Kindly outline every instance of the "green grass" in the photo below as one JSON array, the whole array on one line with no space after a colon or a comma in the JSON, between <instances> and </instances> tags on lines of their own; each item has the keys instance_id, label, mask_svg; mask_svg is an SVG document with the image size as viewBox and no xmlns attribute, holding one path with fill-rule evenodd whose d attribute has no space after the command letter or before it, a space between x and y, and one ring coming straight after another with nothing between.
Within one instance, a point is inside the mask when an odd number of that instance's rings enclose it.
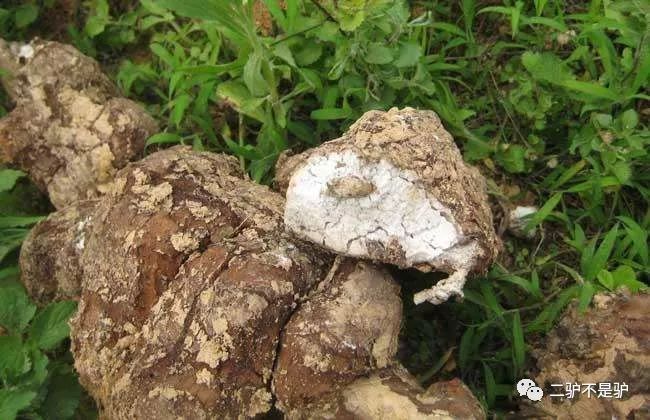
<instances>
[{"instance_id":1,"label":"green grass","mask_svg":"<svg viewBox=\"0 0 650 420\"><path fill-rule=\"evenodd\" d=\"M451 302L437 307L408 305L410 294L436 279L428 274L401 273L406 301L403 361L424 383L460 375L494 414L512 407L514 384L533 364L528 352L554 324L564 307L575 298L584 310L595 293L625 287L634 292L647 287L650 268L648 242L650 183L648 81L650 74L649 5L641 1L505 1L500 4L468 0L403 2L372 0L309 1L305 0L264 1L273 19L273 32L264 36L257 30L251 7L234 0L168 0L110 4L105 0L88 1L68 30L68 40L104 63L127 96L140 101L163 123L164 131L148 139L149 150L175 143L193 144L196 148L235 154L256 182L270 183L276 158L285 149L299 151L336 137L366 110L410 106L436 110L454 136L465 157L485 173L496 209L531 200L541 208L528 222L537 235L529 242L505 235L503 256L484 279L475 279L468 285L464 302ZM21 40L35 33L48 5L37 2L0 8L0 34ZM9 266L27 224L3 222L13 212L21 212L21 200L15 200L11 210L5 208L2 228L16 231L15 241L3 240Z\"/></svg>"}]
</instances>

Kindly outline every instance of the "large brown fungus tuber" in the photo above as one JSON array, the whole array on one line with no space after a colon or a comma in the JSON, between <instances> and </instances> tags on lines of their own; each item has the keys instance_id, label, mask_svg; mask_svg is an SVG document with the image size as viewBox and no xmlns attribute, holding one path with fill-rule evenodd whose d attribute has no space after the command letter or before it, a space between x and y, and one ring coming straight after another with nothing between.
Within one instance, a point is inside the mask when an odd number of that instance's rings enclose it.
<instances>
[{"instance_id":1,"label":"large brown fungus tuber","mask_svg":"<svg viewBox=\"0 0 650 420\"><path fill-rule=\"evenodd\" d=\"M370 264L348 259L335 267L316 292L294 314L282 333L279 355L274 374L273 384L278 408L290 419L345 419L349 418L372 419L483 419L485 415L479 403L469 390L458 380L435 384L425 392L406 370L395 362L402 308L398 285L386 271Z\"/></svg>"},{"instance_id":2,"label":"large brown fungus tuber","mask_svg":"<svg viewBox=\"0 0 650 420\"><path fill-rule=\"evenodd\" d=\"M478 170L465 164L457 147L435 113L407 108L400 110L394 108L386 112L370 111L365 114L341 137L298 155L282 159L278 164L277 176L279 189L286 190L285 224L291 231L332 251L348 256L364 258L427 271L434 269L449 273L450 277L429 290L416 294L416 303L427 301L439 304L453 295L461 295L467 273L484 271L496 256L499 242L492 225L492 217L487 199L485 182Z\"/></svg>"},{"instance_id":3,"label":"large brown fungus tuber","mask_svg":"<svg viewBox=\"0 0 650 420\"><path fill-rule=\"evenodd\" d=\"M0 39L0 66L9 72L1 79L16 107L0 121L0 160L14 165L27 172L35 183L47 194L58 209L82 199L94 198L105 192L117 169L141 156L146 138L157 131L156 123L139 105L120 96L115 86L101 71L97 62L83 55L73 47L55 42L37 40L25 45L10 44Z\"/></svg>"},{"instance_id":4,"label":"large brown fungus tuber","mask_svg":"<svg viewBox=\"0 0 650 420\"><path fill-rule=\"evenodd\" d=\"M222 418L253 417L275 406L292 418L331 418L392 416L398 409L393 404L399 401L414 418L466 417L466 404L456 407L441 393L427 395L394 360L401 319L399 288L386 271L367 263L344 259L332 265L333 257L285 233L282 220L283 200L280 195L244 179L234 158L177 147L153 154L119 171L110 190L100 199L56 212L37 227L20 257L29 265L50 246L49 261L29 275L31 290L43 297L64 295L72 279L81 279L80 309L70 325L76 367L82 383L98 402L104 418ZM369 397L374 391L395 400L387 405ZM33 286L50 272L58 274L41 288ZM75 263L67 266L58 262L68 259ZM468 392L461 397L475 401Z\"/></svg>"},{"instance_id":5,"label":"large brown fungus tuber","mask_svg":"<svg viewBox=\"0 0 650 420\"><path fill-rule=\"evenodd\" d=\"M0 142L4 156L22 167L47 191L59 210L37 225L25 241L20 256L23 283L39 303L65 298L79 299L79 310L71 322L72 349L81 382L97 401L102 417L113 419L176 418L247 418L266 413L274 406L290 418L481 418L485 416L472 394L458 381L436 385L425 392L395 360L401 320L400 288L384 269L369 262L337 257L294 236L285 229L285 202L283 196L247 179L234 158L176 146L128 164L139 153L144 137L154 129L145 113L127 101L123 108L95 62L58 43L35 43L27 50L26 65L7 55L11 48L0 43L1 57L18 77L4 80L7 89L17 101L17 108L0 123ZM50 72L44 65L54 57L61 58ZM458 246L474 250L481 246L464 242ZM345 180L332 189L349 189ZM474 262L490 257L480 252Z\"/></svg>"},{"instance_id":6,"label":"large brown fungus tuber","mask_svg":"<svg viewBox=\"0 0 650 420\"><path fill-rule=\"evenodd\" d=\"M647 418L650 414L650 319L650 294L633 295L598 294L594 298L595 306L582 314L574 303L546 339L545 346L536 350L539 371L534 380L549 393L565 394L565 397L545 397L538 404L528 408L539 418L577 419L603 419L618 418L636 419ZM581 389L571 398L566 398L565 385L579 384ZM615 382L620 388L623 383L627 390L620 391L620 395L615 395ZM607 384L610 392L601 395L601 384ZM587 384L592 384L589 393L585 392Z\"/></svg>"},{"instance_id":7,"label":"large brown fungus tuber","mask_svg":"<svg viewBox=\"0 0 650 420\"><path fill-rule=\"evenodd\" d=\"M175 418L179 416L194 418L250 416L268 411L272 403L270 383L279 333L297 302L319 279L326 259L306 245L294 241L282 231L282 198L266 188L242 179L235 159L221 155L194 152L178 147L151 155L119 172L112 189L101 201L91 218L80 266L84 272L79 311L72 323L73 354L82 383L100 403L106 416L112 418Z\"/></svg>"}]
</instances>

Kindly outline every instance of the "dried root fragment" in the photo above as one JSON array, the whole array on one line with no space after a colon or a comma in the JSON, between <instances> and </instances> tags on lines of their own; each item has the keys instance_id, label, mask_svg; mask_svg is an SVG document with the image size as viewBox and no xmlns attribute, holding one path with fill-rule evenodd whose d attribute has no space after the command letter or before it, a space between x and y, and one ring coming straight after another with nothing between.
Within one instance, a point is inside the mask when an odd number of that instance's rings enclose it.
<instances>
[{"instance_id":1,"label":"dried root fragment","mask_svg":"<svg viewBox=\"0 0 650 420\"><path fill-rule=\"evenodd\" d=\"M453 295L461 295L467 273L484 271L496 256L499 242L492 225L492 215L488 204L484 179L476 169L464 163L461 154L435 113L407 108L400 110L393 108L387 112L371 111L365 114L341 137L299 155L281 159L277 172L279 189L286 190L287 202L284 217L287 228L302 237L340 254L394 264L403 267L414 267L423 271L440 270L453 274L445 283L415 296L417 304L425 300L439 304Z\"/></svg>"},{"instance_id":2,"label":"dried root fragment","mask_svg":"<svg viewBox=\"0 0 650 420\"><path fill-rule=\"evenodd\" d=\"M0 65L12 74L3 78L3 84L16 105L12 112L0 120L0 160L14 165L27 172L39 187L48 193L53 204L60 209L79 200L98 197L105 192L117 169L141 156L146 138L157 131L156 123L139 105L120 96L116 88L100 70L98 63L70 46L54 42L36 40L26 45L9 44L0 39Z\"/></svg>"},{"instance_id":3,"label":"dried root fragment","mask_svg":"<svg viewBox=\"0 0 650 420\"><path fill-rule=\"evenodd\" d=\"M545 346L536 351L537 363L540 372L534 379L538 385L545 388L545 393L563 393L563 389L553 388L550 384L597 384L592 387L598 392L598 383L625 383L630 389L619 398L591 395L579 393L572 399L545 396L540 402L528 408L539 418L579 419L624 418L632 419L647 418L650 413L650 295L645 294L633 296L599 294L594 297L595 307L583 314L579 313L575 305L568 311L548 337Z\"/></svg>"},{"instance_id":4,"label":"dried root fragment","mask_svg":"<svg viewBox=\"0 0 650 420\"><path fill-rule=\"evenodd\" d=\"M64 299L78 299L81 291L81 276L82 272L79 262L79 258L85 247L87 227L98 200L85 200L51 214L33 228L23 242L20 257L21 279L30 295L37 303L44 305L52 301Z\"/></svg>"}]
</instances>

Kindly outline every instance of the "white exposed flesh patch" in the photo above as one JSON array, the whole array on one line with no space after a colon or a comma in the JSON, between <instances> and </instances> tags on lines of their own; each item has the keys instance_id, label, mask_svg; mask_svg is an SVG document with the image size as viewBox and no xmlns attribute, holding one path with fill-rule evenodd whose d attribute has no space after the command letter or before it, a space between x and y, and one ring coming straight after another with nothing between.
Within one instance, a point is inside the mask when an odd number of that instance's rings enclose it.
<instances>
[{"instance_id":1,"label":"white exposed flesh patch","mask_svg":"<svg viewBox=\"0 0 650 420\"><path fill-rule=\"evenodd\" d=\"M534 206L518 206L512 210L509 215L509 223L508 228L511 233L518 237L532 239L535 235L535 230L526 231L525 227L530 219L530 216L540 210Z\"/></svg>"},{"instance_id":2,"label":"white exposed flesh patch","mask_svg":"<svg viewBox=\"0 0 650 420\"><path fill-rule=\"evenodd\" d=\"M337 252L357 257L369 257L368 242L377 242L386 247L397 242L404 252L407 265L430 263L460 242L463 238L449 211L417 182L417 176L412 172L398 168L386 160L372 162L361 159L350 150L324 155L314 155L292 176L288 190L284 217L287 227L298 234Z\"/></svg>"},{"instance_id":3,"label":"white exposed flesh patch","mask_svg":"<svg viewBox=\"0 0 650 420\"><path fill-rule=\"evenodd\" d=\"M430 288L417 293L414 296L414 303L417 305L427 301L435 305L442 303L448 300L453 296L463 297L463 290L468 272L466 269L460 269L447 278L441 281L434 286Z\"/></svg>"},{"instance_id":4,"label":"white exposed flesh patch","mask_svg":"<svg viewBox=\"0 0 650 420\"><path fill-rule=\"evenodd\" d=\"M34 48L29 44L23 44L25 45L21 45L19 49L17 54L19 58L28 59L32 58L34 54Z\"/></svg>"}]
</instances>

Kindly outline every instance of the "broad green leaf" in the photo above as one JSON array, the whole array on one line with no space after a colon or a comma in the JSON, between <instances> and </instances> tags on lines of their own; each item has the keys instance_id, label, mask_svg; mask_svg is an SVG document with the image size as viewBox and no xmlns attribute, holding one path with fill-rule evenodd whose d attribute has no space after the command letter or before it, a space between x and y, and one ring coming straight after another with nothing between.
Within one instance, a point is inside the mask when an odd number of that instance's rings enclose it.
<instances>
[{"instance_id":1,"label":"broad green leaf","mask_svg":"<svg viewBox=\"0 0 650 420\"><path fill-rule=\"evenodd\" d=\"M24 228L7 228L3 230L3 239L0 243L0 262L12 252L18 248L19 248L30 229Z\"/></svg>"},{"instance_id":2,"label":"broad green leaf","mask_svg":"<svg viewBox=\"0 0 650 420\"><path fill-rule=\"evenodd\" d=\"M15 419L18 413L22 410L28 407L37 394L35 392L26 390L11 388L0 388L0 419L7 420L11 420Z\"/></svg>"},{"instance_id":3,"label":"broad green leaf","mask_svg":"<svg viewBox=\"0 0 650 420\"><path fill-rule=\"evenodd\" d=\"M93 15L88 18L84 27L84 31L88 36L92 38L104 32L107 24L111 23L109 20L103 17Z\"/></svg>"},{"instance_id":4,"label":"broad green leaf","mask_svg":"<svg viewBox=\"0 0 650 420\"><path fill-rule=\"evenodd\" d=\"M492 311L494 315L501 317L503 313L503 309L500 305L492 287L488 282L480 282L480 288L483 299L488 308Z\"/></svg>"},{"instance_id":5,"label":"broad green leaf","mask_svg":"<svg viewBox=\"0 0 650 420\"><path fill-rule=\"evenodd\" d=\"M15 265L14 266L10 266L6 267L0 269L0 280L11 279L18 279L20 274L19 266ZM0 282L0 287L2 286L1 285L5 282Z\"/></svg>"},{"instance_id":6,"label":"broad green leaf","mask_svg":"<svg viewBox=\"0 0 650 420\"><path fill-rule=\"evenodd\" d=\"M380 43L373 43L369 44L364 58L367 63L374 64L387 64L393 61L393 56L392 49L387 47Z\"/></svg>"},{"instance_id":7,"label":"broad green leaf","mask_svg":"<svg viewBox=\"0 0 650 420\"><path fill-rule=\"evenodd\" d=\"M632 169L629 163L624 161L617 161L612 167L611 165L611 170L614 175L622 185L626 184L630 179L632 175Z\"/></svg>"},{"instance_id":8,"label":"broad green leaf","mask_svg":"<svg viewBox=\"0 0 650 420\"><path fill-rule=\"evenodd\" d=\"M176 68L179 64L177 60L163 45L156 43L150 45L151 51L162 61L168 66L172 68Z\"/></svg>"},{"instance_id":9,"label":"broad green leaf","mask_svg":"<svg viewBox=\"0 0 650 420\"><path fill-rule=\"evenodd\" d=\"M322 44L311 39L307 39L300 45L300 49L294 54L295 60L298 65L302 67L309 66L316 62L322 55L323 51L323 47Z\"/></svg>"},{"instance_id":10,"label":"broad green leaf","mask_svg":"<svg viewBox=\"0 0 650 420\"><path fill-rule=\"evenodd\" d=\"M176 128L179 128L180 126L186 111L190 104L192 99L189 94L181 94L175 98L172 102L173 106L172 110L170 114L170 119Z\"/></svg>"},{"instance_id":11,"label":"broad green leaf","mask_svg":"<svg viewBox=\"0 0 650 420\"><path fill-rule=\"evenodd\" d=\"M240 145L228 138L223 137L228 147L235 155L243 157L249 160L260 159L260 153L251 145Z\"/></svg>"},{"instance_id":12,"label":"broad green leaf","mask_svg":"<svg viewBox=\"0 0 650 420\"><path fill-rule=\"evenodd\" d=\"M46 381L49 375L49 371L48 368L50 365L48 357L41 351L31 347L29 354L31 361L31 369L19 379L24 387L28 387L34 389L40 388Z\"/></svg>"},{"instance_id":13,"label":"broad green leaf","mask_svg":"<svg viewBox=\"0 0 650 420\"><path fill-rule=\"evenodd\" d=\"M522 54L521 59L522 63L526 69L535 79L545 81L550 83L557 84L573 77L563 62L555 55L548 52L538 53L527 51Z\"/></svg>"},{"instance_id":14,"label":"broad green leaf","mask_svg":"<svg viewBox=\"0 0 650 420\"><path fill-rule=\"evenodd\" d=\"M269 87L262 74L262 65L263 65L261 53L256 52L251 54L244 67L243 74L243 81L253 96L258 97L265 95L269 92Z\"/></svg>"},{"instance_id":15,"label":"broad green leaf","mask_svg":"<svg viewBox=\"0 0 650 420\"><path fill-rule=\"evenodd\" d=\"M528 25L542 25L556 30L560 32L564 32L567 31L567 26L562 22L553 19L542 17L530 17L532 18L527 18L522 21Z\"/></svg>"},{"instance_id":16,"label":"broad green leaf","mask_svg":"<svg viewBox=\"0 0 650 420\"><path fill-rule=\"evenodd\" d=\"M504 152L500 152L496 155L499 162L508 172L515 173L520 173L525 172L525 150L522 146L514 144L509 146Z\"/></svg>"},{"instance_id":17,"label":"broad green leaf","mask_svg":"<svg viewBox=\"0 0 650 420\"><path fill-rule=\"evenodd\" d=\"M422 54L420 45L414 42L410 41L401 44L397 54L397 57L393 64L398 68L402 68L415 66L418 62Z\"/></svg>"},{"instance_id":18,"label":"broad green leaf","mask_svg":"<svg viewBox=\"0 0 650 420\"><path fill-rule=\"evenodd\" d=\"M273 49L273 54L277 57L281 58L283 60L288 64L293 67L297 67L295 60L291 51L286 43L280 43L275 45Z\"/></svg>"},{"instance_id":19,"label":"broad green leaf","mask_svg":"<svg viewBox=\"0 0 650 420\"><path fill-rule=\"evenodd\" d=\"M36 306L31 303L22 285L13 281L0 282L0 325L11 332L16 333L22 332L26 327L36 311Z\"/></svg>"},{"instance_id":20,"label":"broad green leaf","mask_svg":"<svg viewBox=\"0 0 650 420\"><path fill-rule=\"evenodd\" d=\"M621 121L623 125L623 130L627 130L635 128L638 124L639 120L637 112L633 109L629 109L621 114Z\"/></svg>"},{"instance_id":21,"label":"broad green leaf","mask_svg":"<svg viewBox=\"0 0 650 420\"><path fill-rule=\"evenodd\" d=\"M532 286L527 280L519 276L507 274L508 275L500 276L496 279L509 282L517 285L530 294L534 294Z\"/></svg>"},{"instance_id":22,"label":"broad green leaf","mask_svg":"<svg viewBox=\"0 0 650 420\"><path fill-rule=\"evenodd\" d=\"M521 18L521 11L523 7L523 1L519 0L515 2L515 6L512 10L511 16L511 30L513 39L518 35Z\"/></svg>"},{"instance_id":23,"label":"broad green leaf","mask_svg":"<svg viewBox=\"0 0 650 420\"><path fill-rule=\"evenodd\" d=\"M261 108L244 107L249 100L254 99L247 88L242 84L233 80L221 83L217 87L217 95L229 102L240 112L262 122L266 121L266 116Z\"/></svg>"},{"instance_id":24,"label":"broad green leaf","mask_svg":"<svg viewBox=\"0 0 650 420\"><path fill-rule=\"evenodd\" d=\"M636 279L636 274L632 268L626 265L621 265L614 270L611 274L616 288L623 286L627 287L632 293L636 293L640 290L646 289L649 287Z\"/></svg>"},{"instance_id":25,"label":"broad green leaf","mask_svg":"<svg viewBox=\"0 0 650 420\"><path fill-rule=\"evenodd\" d=\"M434 22L429 25L431 28L438 29L465 38L466 34L465 31L464 31L457 26L453 24L445 22Z\"/></svg>"},{"instance_id":26,"label":"broad green leaf","mask_svg":"<svg viewBox=\"0 0 650 420\"><path fill-rule=\"evenodd\" d=\"M251 176L254 181L258 183L262 183L262 182L273 166L279 154L280 153L272 153L261 158L251 162L250 169Z\"/></svg>"},{"instance_id":27,"label":"broad green leaf","mask_svg":"<svg viewBox=\"0 0 650 420\"><path fill-rule=\"evenodd\" d=\"M241 47L250 46L247 31L253 24L250 14L250 5L246 5L242 2L238 0L157 0L156 3L160 6L165 7L182 16L195 19L210 20L218 22L220 26L220 30L236 44Z\"/></svg>"},{"instance_id":28,"label":"broad green leaf","mask_svg":"<svg viewBox=\"0 0 650 420\"><path fill-rule=\"evenodd\" d=\"M0 192L12 190L18 180L26 175L24 172L18 170L8 169L2 169L0 172Z\"/></svg>"},{"instance_id":29,"label":"broad green leaf","mask_svg":"<svg viewBox=\"0 0 650 420\"><path fill-rule=\"evenodd\" d=\"M35 4L31 3L27 3L19 6L15 8L14 14L14 18L16 27L20 29L25 28L36 20L38 16L39 12L39 7Z\"/></svg>"},{"instance_id":30,"label":"broad green leaf","mask_svg":"<svg viewBox=\"0 0 650 420\"><path fill-rule=\"evenodd\" d=\"M614 45L610 39L603 30L593 29L585 32L587 36L591 41L599 55L601 63L603 66L606 77L610 80L614 79L616 71L615 69L618 59Z\"/></svg>"},{"instance_id":31,"label":"broad green leaf","mask_svg":"<svg viewBox=\"0 0 650 420\"><path fill-rule=\"evenodd\" d=\"M47 388L48 392L40 406L39 411L43 418L57 420L69 419L73 417L78 406L82 395L82 389L78 381L76 376L70 367L63 365L57 365L53 372Z\"/></svg>"},{"instance_id":32,"label":"broad green leaf","mask_svg":"<svg viewBox=\"0 0 650 420\"><path fill-rule=\"evenodd\" d=\"M598 273L597 278L600 284L610 291L615 289L615 281L613 276L611 272L608 271L603 269Z\"/></svg>"},{"instance_id":33,"label":"broad green leaf","mask_svg":"<svg viewBox=\"0 0 650 420\"><path fill-rule=\"evenodd\" d=\"M548 0L535 0L532 2L534 2L536 14L537 16L541 16L546 5Z\"/></svg>"},{"instance_id":34,"label":"broad green leaf","mask_svg":"<svg viewBox=\"0 0 650 420\"><path fill-rule=\"evenodd\" d=\"M17 377L25 371L25 366L27 362L25 353L23 348L23 344L20 336L14 335L5 335L0 337L0 381L10 382L12 379Z\"/></svg>"},{"instance_id":35,"label":"broad green leaf","mask_svg":"<svg viewBox=\"0 0 650 420\"><path fill-rule=\"evenodd\" d=\"M56 346L69 335L69 328L68 321L76 310L77 306L76 302L72 301L63 301L49 304L35 316L29 330L29 341L33 343L39 348L43 350L50 350Z\"/></svg>"}]
</instances>

